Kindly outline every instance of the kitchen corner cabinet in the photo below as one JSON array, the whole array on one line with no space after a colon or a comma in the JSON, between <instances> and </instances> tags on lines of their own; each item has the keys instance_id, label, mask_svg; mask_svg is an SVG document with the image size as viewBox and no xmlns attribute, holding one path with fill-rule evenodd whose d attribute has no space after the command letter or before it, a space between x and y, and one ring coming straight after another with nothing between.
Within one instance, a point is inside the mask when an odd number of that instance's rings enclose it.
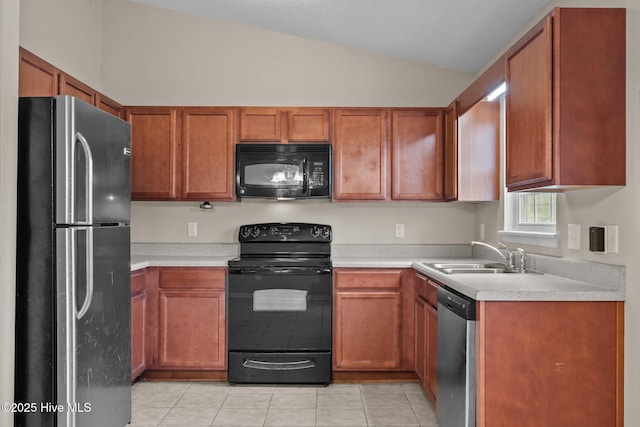
<instances>
[{"instance_id":1,"label":"kitchen corner cabinet","mask_svg":"<svg viewBox=\"0 0 640 427\"><path fill-rule=\"evenodd\" d=\"M131 361L132 367L131 378L133 383L146 369L146 353L145 349L146 343L145 339L148 333L146 323L148 299L147 300L146 277L146 270L139 270L132 273L131 278Z\"/></svg>"},{"instance_id":2,"label":"kitchen corner cabinet","mask_svg":"<svg viewBox=\"0 0 640 427\"><path fill-rule=\"evenodd\" d=\"M415 110L392 110L392 138L391 142L392 162L392 200L443 200L443 109L417 109Z\"/></svg>"},{"instance_id":3,"label":"kitchen corner cabinet","mask_svg":"<svg viewBox=\"0 0 640 427\"><path fill-rule=\"evenodd\" d=\"M333 367L335 371L374 371L413 370L413 313L411 301L413 290L412 281L406 280L411 270L395 269L365 269L335 268L334 273L334 324Z\"/></svg>"},{"instance_id":4,"label":"kitchen corner cabinet","mask_svg":"<svg viewBox=\"0 0 640 427\"><path fill-rule=\"evenodd\" d=\"M624 326L624 303L613 301L556 302L552 301L529 302L487 301L478 303L478 313L476 347L477 351L477 427L510 426L534 427L541 426L623 426Z\"/></svg>"},{"instance_id":5,"label":"kitchen corner cabinet","mask_svg":"<svg viewBox=\"0 0 640 427\"><path fill-rule=\"evenodd\" d=\"M417 273L414 274L415 285L415 371L426 394L432 402L436 402L438 393L437 378L437 298L436 294L439 284L429 278Z\"/></svg>"},{"instance_id":6,"label":"kitchen corner cabinet","mask_svg":"<svg viewBox=\"0 0 640 427\"><path fill-rule=\"evenodd\" d=\"M159 270L158 311L158 364L161 369L220 370L226 369L227 352L226 347L225 296L226 269L222 268L163 268Z\"/></svg>"},{"instance_id":7,"label":"kitchen corner cabinet","mask_svg":"<svg viewBox=\"0 0 640 427\"><path fill-rule=\"evenodd\" d=\"M444 111L444 165L444 201L453 201L458 199L458 108L458 101L454 100Z\"/></svg>"},{"instance_id":8,"label":"kitchen corner cabinet","mask_svg":"<svg viewBox=\"0 0 640 427\"><path fill-rule=\"evenodd\" d=\"M241 142L266 143L280 143L329 142L329 124L330 114L328 109L316 108L291 108L287 109L267 107L248 107L240 109L240 131L239 138Z\"/></svg>"},{"instance_id":9,"label":"kitchen corner cabinet","mask_svg":"<svg viewBox=\"0 0 640 427\"><path fill-rule=\"evenodd\" d=\"M529 189L552 190L568 190L576 188L610 185L625 185L625 140L626 26L625 9L587 8L556 8L509 50L506 55L506 185L510 191Z\"/></svg>"}]
</instances>

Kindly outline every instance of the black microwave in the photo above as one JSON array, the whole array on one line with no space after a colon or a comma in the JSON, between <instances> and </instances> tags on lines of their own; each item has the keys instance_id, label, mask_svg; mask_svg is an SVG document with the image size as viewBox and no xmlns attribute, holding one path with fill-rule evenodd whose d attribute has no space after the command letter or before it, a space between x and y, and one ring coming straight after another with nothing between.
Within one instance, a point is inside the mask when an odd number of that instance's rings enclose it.
<instances>
[{"instance_id":1,"label":"black microwave","mask_svg":"<svg viewBox=\"0 0 640 427\"><path fill-rule=\"evenodd\" d=\"M237 144L236 149L236 195L239 200L243 198L304 199L311 198L331 198L331 144Z\"/></svg>"}]
</instances>

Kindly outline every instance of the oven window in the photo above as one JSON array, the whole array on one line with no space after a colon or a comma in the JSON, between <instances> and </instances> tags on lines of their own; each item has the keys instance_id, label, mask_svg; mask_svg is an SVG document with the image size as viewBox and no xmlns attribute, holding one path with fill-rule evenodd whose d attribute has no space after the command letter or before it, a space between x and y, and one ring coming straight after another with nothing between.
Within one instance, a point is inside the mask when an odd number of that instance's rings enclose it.
<instances>
[{"instance_id":1,"label":"oven window","mask_svg":"<svg viewBox=\"0 0 640 427\"><path fill-rule=\"evenodd\" d=\"M292 289L266 289L253 291L253 312L266 311L307 311L307 291Z\"/></svg>"},{"instance_id":2,"label":"oven window","mask_svg":"<svg viewBox=\"0 0 640 427\"><path fill-rule=\"evenodd\" d=\"M245 165L244 170L244 185L267 186L300 186L303 181L303 170L302 163L297 164L277 163L261 163Z\"/></svg>"}]
</instances>

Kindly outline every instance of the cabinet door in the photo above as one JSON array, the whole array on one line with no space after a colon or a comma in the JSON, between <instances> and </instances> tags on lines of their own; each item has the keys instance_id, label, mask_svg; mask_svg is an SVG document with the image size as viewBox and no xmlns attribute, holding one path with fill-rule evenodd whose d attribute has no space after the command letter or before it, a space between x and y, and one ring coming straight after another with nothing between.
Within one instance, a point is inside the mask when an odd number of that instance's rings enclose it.
<instances>
[{"instance_id":1,"label":"cabinet door","mask_svg":"<svg viewBox=\"0 0 640 427\"><path fill-rule=\"evenodd\" d=\"M47 97L52 97L58 95L58 78L59 72L57 68L28 51L20 47L19 52L19 97L36 97L40 96Z\"/></svg>"},{"instance_id":2,"label":"cabinet door","mask_svg":"<svg viewBox=\"0 0 640 427\"><path fill-rule=\"evenodd\" d=\"M146 365L145 356L146 316L147 310L146 273L138 271L131 274L131 289L132 293L131 304L131 354L132 374L131 372L132 381L144 372Z\"/></svg>"},{"instance_id":3,"label":"cabinet door","mask_svg":"<svg viewBox=\"0 0 640 427\"><path fill-rule=\"evenodd\" d=\"M443 111L439 109L430 109L428 110L399 110L393 111L393 134L392 143L393 161L392 168L393 174L392 191L392 198L396 200L443 200L443 167L442 134Z\"/></svg>"},{"instance_id":4,"label":"cabinet door","mask_svg":"<svg viewBox=\"0 0 640 427\"><path fill-rule=\"evenodd\" d=\"M437 309L428 304L425 306L426 322L426 347L427 351L426 358L426 385L425 389L432 399L436 402L438 395L437 370Z\"/></svg>"},{"instance_id":5,"label":"cabinet door","mask_svg":"<svg viewBox=\"0 0 640 427\"><path fill-rule=\"evenodd\" d=\"M447 201L457 200L458 196L458 134L457 130L458 122L458 104L456 100L446 108L444 114L444 199Z\"/></svg>"},{"instance_id":6,"label":"cabinet door","mask_svg":"<svg viewBox=\"0 0 640 427\"><path fill-rule=\"evenodd\" d=\"M236 127L235 110L231 108L190 108L182 110L182 198L200 200L235 200L234 185L235 181L234 170L234 162L236 138Z\"/></svg>"},{"instance_id":7,"label":"cabinet door","mask_svg":"<svg viewBox=\"0 0 640 427\"><path fill-rule=\"evenodd\" d=\"M339 109L334 112L333 142L334 154L334 185L333 200L386 200L389 192L387 151L388 153L387 116L387 111L379 109Z\"/></svg>"},{"instance_id":8,"label":"cabinet door","mask_svg":"<svg viewBox=\"0 0 640 427\"><path fill-rule=\"evenodd\" d=\"M179 195L179 137L177 131L179 118L177 114L177 109L169 107L129 107L127 111L127 120L131 125L131 194L133 200L168 200L177 199Z\"/></svg>"},{"instance_id":9,"label":"cabinet door","mask_svg":"<svg viewBox=\"0 0 640 427\"><path fill-rule=\"evenodd\" d=\"M240 113L240 141L263 142L280 142L281 138L281 133L282 111L276 108L254 108L241 108Z\"/></svg>"},{"instance_id":10,"label":"cabinet door","mask_svg":"<svg viewBox=\"0 0 640 427\"><path fill-rule=\"evenodd\" d=\"M161 289L159 294L160 300L160 366L167 367L195 369L199 368L226 368L226 363L224 291L196 290L169 290Z\"/></svg>"},{"instance_id":11,"label":"cabinet door","mask_svg":"<svg viewBox=\"0 0 640 427\"><path fill-rule=\"evenodd\" d=\"M510 187L520 185L526 185L553 180L552 115L552 36L551 17L547 16L530 34L507 53L506 62L506 79L508 89L506 95L506 185Z\"/></svg>"},{"instance_id":12,"label":"cabinet door","mask_svg":"<svg viewBox=\"0 0 640 427\"><path fill-rule=\"evenodd\" d=\"M329 142L329 119L330 115L328 109L306 108L299 108L297 109L292 109L288 111L288 141L295 142Z\"/></svg>"},{"instance_id":13,"label":"cabinet door","mask_svg":"<svg viewBox=\"0 0 640 427\"><path fill-rule=\"evenodd\" d=\"M59 78L59 95L70 95L82 100L88 104L95 105L95 91L90 87L80 81L61 71Z\"/></svg>"},{"instance_id":14,"label":"cabinet door","mask_svg":"<svg viewBox=\"0 0 640 427\"><path fill-rule=\"evenodd\" d=\"M427 387L427 352L428 348L427 333L427 303L421 298L416 296L414 305L415 309L415 360L415 371L424 389Z\"/></svg>"},{"instance_id":15,"label":"cabinet door","mask_svg":"<svg viewBox=\"0 0 640 427\"><path fill-rule=\"evenodd\" d=\"M341 291L335 293L334 354L334 368L340 370L380 370L400 368L402 363L401 350L401 291Z\"/></svg>"},{"instance_id":16,"label":"cabinet door","mask_svg":"<svg viewBox=\"0 0 640 427\"><path fill-rule=\"evenodd\" d=\"M122 105L100 93L96 91L95 96L95 104L98 108L111 114L122 119L125 119L124 109Z\"/></svg>"}]
</instances>

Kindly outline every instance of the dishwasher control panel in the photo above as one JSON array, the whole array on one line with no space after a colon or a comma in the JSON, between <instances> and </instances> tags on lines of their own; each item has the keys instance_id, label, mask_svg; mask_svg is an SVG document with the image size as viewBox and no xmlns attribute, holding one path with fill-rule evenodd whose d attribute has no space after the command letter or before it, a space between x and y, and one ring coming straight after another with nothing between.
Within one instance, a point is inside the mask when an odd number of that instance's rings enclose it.
<instances>
[{"instance_id":1,"label":"dishwasher control panel","mask_svg":"<svg viewBox=\"0 0 640 427\"><path fill-rule=\"evenodd\" d=\"M438 303L443 305L446 308L452 311L462 318L469 320L475 320L476 316L476 302L475 300L452 289L446 286L442 286L438 288L437 293Z\"/></svg>"}]
</instances>

